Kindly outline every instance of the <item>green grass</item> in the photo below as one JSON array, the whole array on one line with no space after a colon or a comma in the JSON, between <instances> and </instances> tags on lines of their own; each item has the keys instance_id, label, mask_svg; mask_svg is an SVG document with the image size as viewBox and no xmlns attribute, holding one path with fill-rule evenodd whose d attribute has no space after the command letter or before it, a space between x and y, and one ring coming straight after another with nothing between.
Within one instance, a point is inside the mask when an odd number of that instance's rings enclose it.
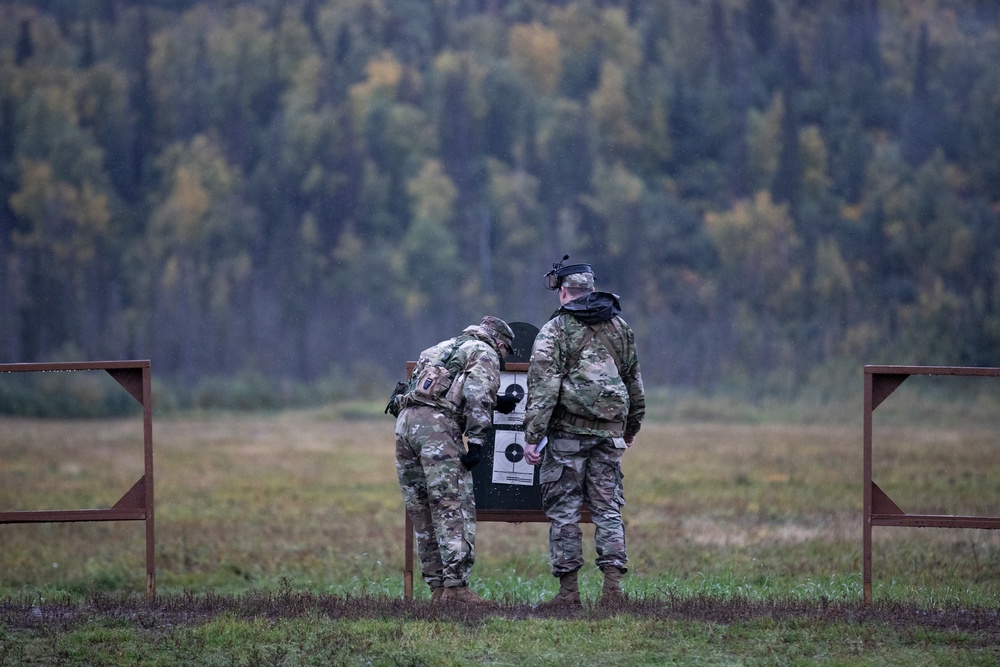
<instances>
[{"instance_id":1,"label":"green grass","mask_svg":"<svg viewBox=\"0 0 1000 667\"><path fill-rule=\"evenodd\" d=\"M0 664L285 665L327 664L348 665L660 665L667 664L730 665L817 664L838 665L991 665L999 657L994 633L983 633L982 626L996 623L996 612L971 612L960 609L921 611L877 602L869 608L846 602L797 603L784 600L759 603L737 598L721 601L710 597L680 598L630 604L628 611L592 608L559 617L540 615L523 606L509 605L487 612L379 597L350 598L281 591L227 596L171 596L152 607L139 598L91 596L84 604L1 602Z\"/></svg>"},{"instance_id":2,"label":"green grass","mask_svg":"<svg viewBox=\"0 0 1000 667\"><path fill-rule=\"evenodd\" d=\"M338 600L401 600L403 593L403 510L393 464L392 422L375 404L355 403L263 414L202 413L155 418L157 604L124 614L95 608L95 596L138 596L145 586L142 523L0 525L0 636L0 664L370 664L403 665L502 664L996 664L1000 639L1000 541L995 531L876 528L873 558L875 614L866 620L861 598L861 411L847 419L843 405L825 412L813 401L782 407L742 407L730 399L702 399L664 392L656 404L675 398L674 413L658 408L625 458L627 531L631 569L624 589L640 607L623 614L604 614L588 605L579 619L537 617L529 606L554 594L558 582L549 575L546 524L480 523L473 585L481 594L508 605L498 614L465 618L427 604L427 590L417 581L415 603L368 617L339 617L314 602L301 613L223 611L178 621L162 607L202 596L307 595ZM907 383L876 414L875 481L908 512L994 514L1000 492L1000 460L994 453L993 400L980 394L967 402L904 392ZM0 419L0 510L107 508L142 475L141 421L137 416L96 421L8 418ZM584 599L595 600L602 582L593 560L592 528L585 527ZM719 610L748 608L756 612L719 619L687 611L695 602ZM964 610L986 624L922 622ZM912 622L895 622L897 604ZM740 417L740 410L759 410L752 419Z\"/></svg>"}]
</instances>

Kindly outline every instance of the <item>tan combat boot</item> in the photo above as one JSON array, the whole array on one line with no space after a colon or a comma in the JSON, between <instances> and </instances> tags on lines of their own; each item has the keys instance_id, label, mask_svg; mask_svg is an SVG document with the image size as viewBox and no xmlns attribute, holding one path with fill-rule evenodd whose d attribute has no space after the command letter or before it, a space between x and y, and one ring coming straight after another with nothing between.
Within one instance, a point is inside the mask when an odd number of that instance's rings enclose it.
<instances>
[{"instance_id":1,"label":"tan combat boot","mask_svg":"<svg viewBox=\"0 0 1000 667\"><path fill-rule=\"evenodd\" d=\"M535 608L541 610L572 606L581 606L581 600L578 585L578 571L574 571L560 576L560 590L551 600L541 603Z\"/></svg>"},{"instance_id":2,"label":"tan combat boot","mask_svg":"<svg viewBox=\"0 0 1000 667\"><path fill-rule=\"evenodd\" d=\"M431 601L434 602L440 601L444 590L444 588L439 586L440 587L431 587Z\"/></svg>"},{"instance_id":3,"label":"tan combat boot","mask_svg":"<svg viewBox=\"0 0 1000 667\"><path fill-rule=\"evenodd\" d=\"M462 586L448 587L443 588L439 599L441 602L448 603L454 602L459 603L490 607L496 606L496 603L482 598L477 594L467 585L460 585Z\"/></svg>"},{"instance_id":4,"label":"tan combat boot","mask_svg":"<svg viewBox=\"0 0 1000 667\"><path fill-rule=\"evenodd\" d=\"M621 588L621 577L624 572L619 568L612 566L608 566L603 569L604 581L601 595L598 601L598 605L611 605L622 602L625 598Z\"/></svg>"}]
</instances>

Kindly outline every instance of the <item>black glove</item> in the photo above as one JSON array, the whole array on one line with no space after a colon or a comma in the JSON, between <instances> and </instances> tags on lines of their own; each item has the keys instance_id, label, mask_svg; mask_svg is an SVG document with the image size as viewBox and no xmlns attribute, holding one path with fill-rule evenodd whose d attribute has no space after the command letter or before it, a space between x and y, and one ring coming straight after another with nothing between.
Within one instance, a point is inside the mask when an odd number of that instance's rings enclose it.
<instances>
[{"instance_id":1,"label":"black glove","mask_svg":"<svg viewBox=\"0 0 1000 667\"><path fill-rule=\"evenodd\" d=\"M468 452L459 457L460 459L467 469L471 470L480 461L481 457L482 445L470 443L468 446Z\"/></svg>"},{"instance_id":2,"label":"black glove","mask_svg":"<svg viewBox=\"0 0 1000 667\"><path fill-rule=\"evenodd\" d=\"M517 396L506 394L497 396L495 407L496 411L506 415L511 413L515 408L519 402L519 398Z\"/></svg>"}]
</instances>

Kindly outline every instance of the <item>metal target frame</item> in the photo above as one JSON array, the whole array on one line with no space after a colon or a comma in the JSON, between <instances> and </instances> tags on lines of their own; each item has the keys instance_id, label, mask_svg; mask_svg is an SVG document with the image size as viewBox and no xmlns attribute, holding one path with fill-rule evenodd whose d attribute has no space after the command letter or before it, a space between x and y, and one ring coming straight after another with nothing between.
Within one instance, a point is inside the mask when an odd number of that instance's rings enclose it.
<instances>
[{"instance_id":1,"label":"metal target frame","mask_svg":"<svg viewBox=\"0 0 1000 667\"><path fill-rule=\"evenodd\" d=\"M1000 377L1000 368L990 367L892 366L866 365L864 369L863 480L863 588L864 603L872 603L872 530L874 526L992 529L1000 529L1000 517L918 514L904 512L872 479L873 413L910 375L980 377Z\"/></svg>"},{"instance_id":2,"label":"metal target frame","mask_svg":"<svg viewBox=\"0 0 1000 667\"><path fill-rule=\"evenodd\" d=\"M141 404L143 412L143 433L144 467L143 475L110 509L87 509L8 511L0 511L0 524L118 521L145 521L146 561L146 593L148 601L156 598L155 565L154 494L152 427L151 365L149 360L115 361L50 363L26 363L0 364L0 373L84 371L104 370Z\"/></svg>"}]
</instances>

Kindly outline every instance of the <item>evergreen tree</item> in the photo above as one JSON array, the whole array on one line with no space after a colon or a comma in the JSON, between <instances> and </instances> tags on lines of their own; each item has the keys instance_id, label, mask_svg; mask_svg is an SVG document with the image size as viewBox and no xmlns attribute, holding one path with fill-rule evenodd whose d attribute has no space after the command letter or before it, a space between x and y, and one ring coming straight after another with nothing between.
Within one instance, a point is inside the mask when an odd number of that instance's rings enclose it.
<instances>
[{"instance_id":1,"label":"evergreen tree","mask_svg":"<svg viewBox=\"0 0 1000 667\"><path fill-rule=\"evenodd\" d=\"M19 67L24 65L34 54L34 42L31 33L31 20L26 18L21 20L18 38L15 49L15 64Z\"/></svg>"},{"instance_id":2,"label":"evergreen tree","mask_svg":"<svg viewBox=\"0 0 1000 667\"><path fill-rule=\"evenodd\" d=\"M767 55L775 44L775 12L773 0L748 0L746 9L748 32L756 52L761 55Z\"/></svg>"},{"instance_id":3,"label":"evergreen tree","mask_svg":"<svg viewBox=\"0 0 1000 667\"><path fill-rule=\"evenodd\" d=\"M913 166L917 166L929 158L936 145L937 124L928 87L928 81L930 65L929 60L928 29L925 22L920 26L913 78L912 91L902 118L902 126L900 132L903 155Z\"/></svg>"},{"instance_id":4,"label":"evergreen tree","mask_svg":"<svg viewBox=\"0 0 1000 667\"><path fill-rule=\"evenodd\" d=\"M552 309L536 278L564 253L596 264L604 284L622 286L652 380L709 385L728 373L752 374L760 366L803 377L807 363L868 358L880 346L903 350L908 360L990 363L1000 346L1000 269L997 212L1000 199L1000 52L994 2L926 3L916 15L907 3L700 0L680 3L600 0L423 2L285 0L214 4L203 0L81 3L30 1L0 5L0 136L0 353L24 362L70 354L150 355L160 373L194 382L204 373L234 374L249 367L307 379L365 364L397 374L401 357L482 315L485 309L540 324ZM663 331L676 344L660 350Z\"/></svg>"}]
</instances>

